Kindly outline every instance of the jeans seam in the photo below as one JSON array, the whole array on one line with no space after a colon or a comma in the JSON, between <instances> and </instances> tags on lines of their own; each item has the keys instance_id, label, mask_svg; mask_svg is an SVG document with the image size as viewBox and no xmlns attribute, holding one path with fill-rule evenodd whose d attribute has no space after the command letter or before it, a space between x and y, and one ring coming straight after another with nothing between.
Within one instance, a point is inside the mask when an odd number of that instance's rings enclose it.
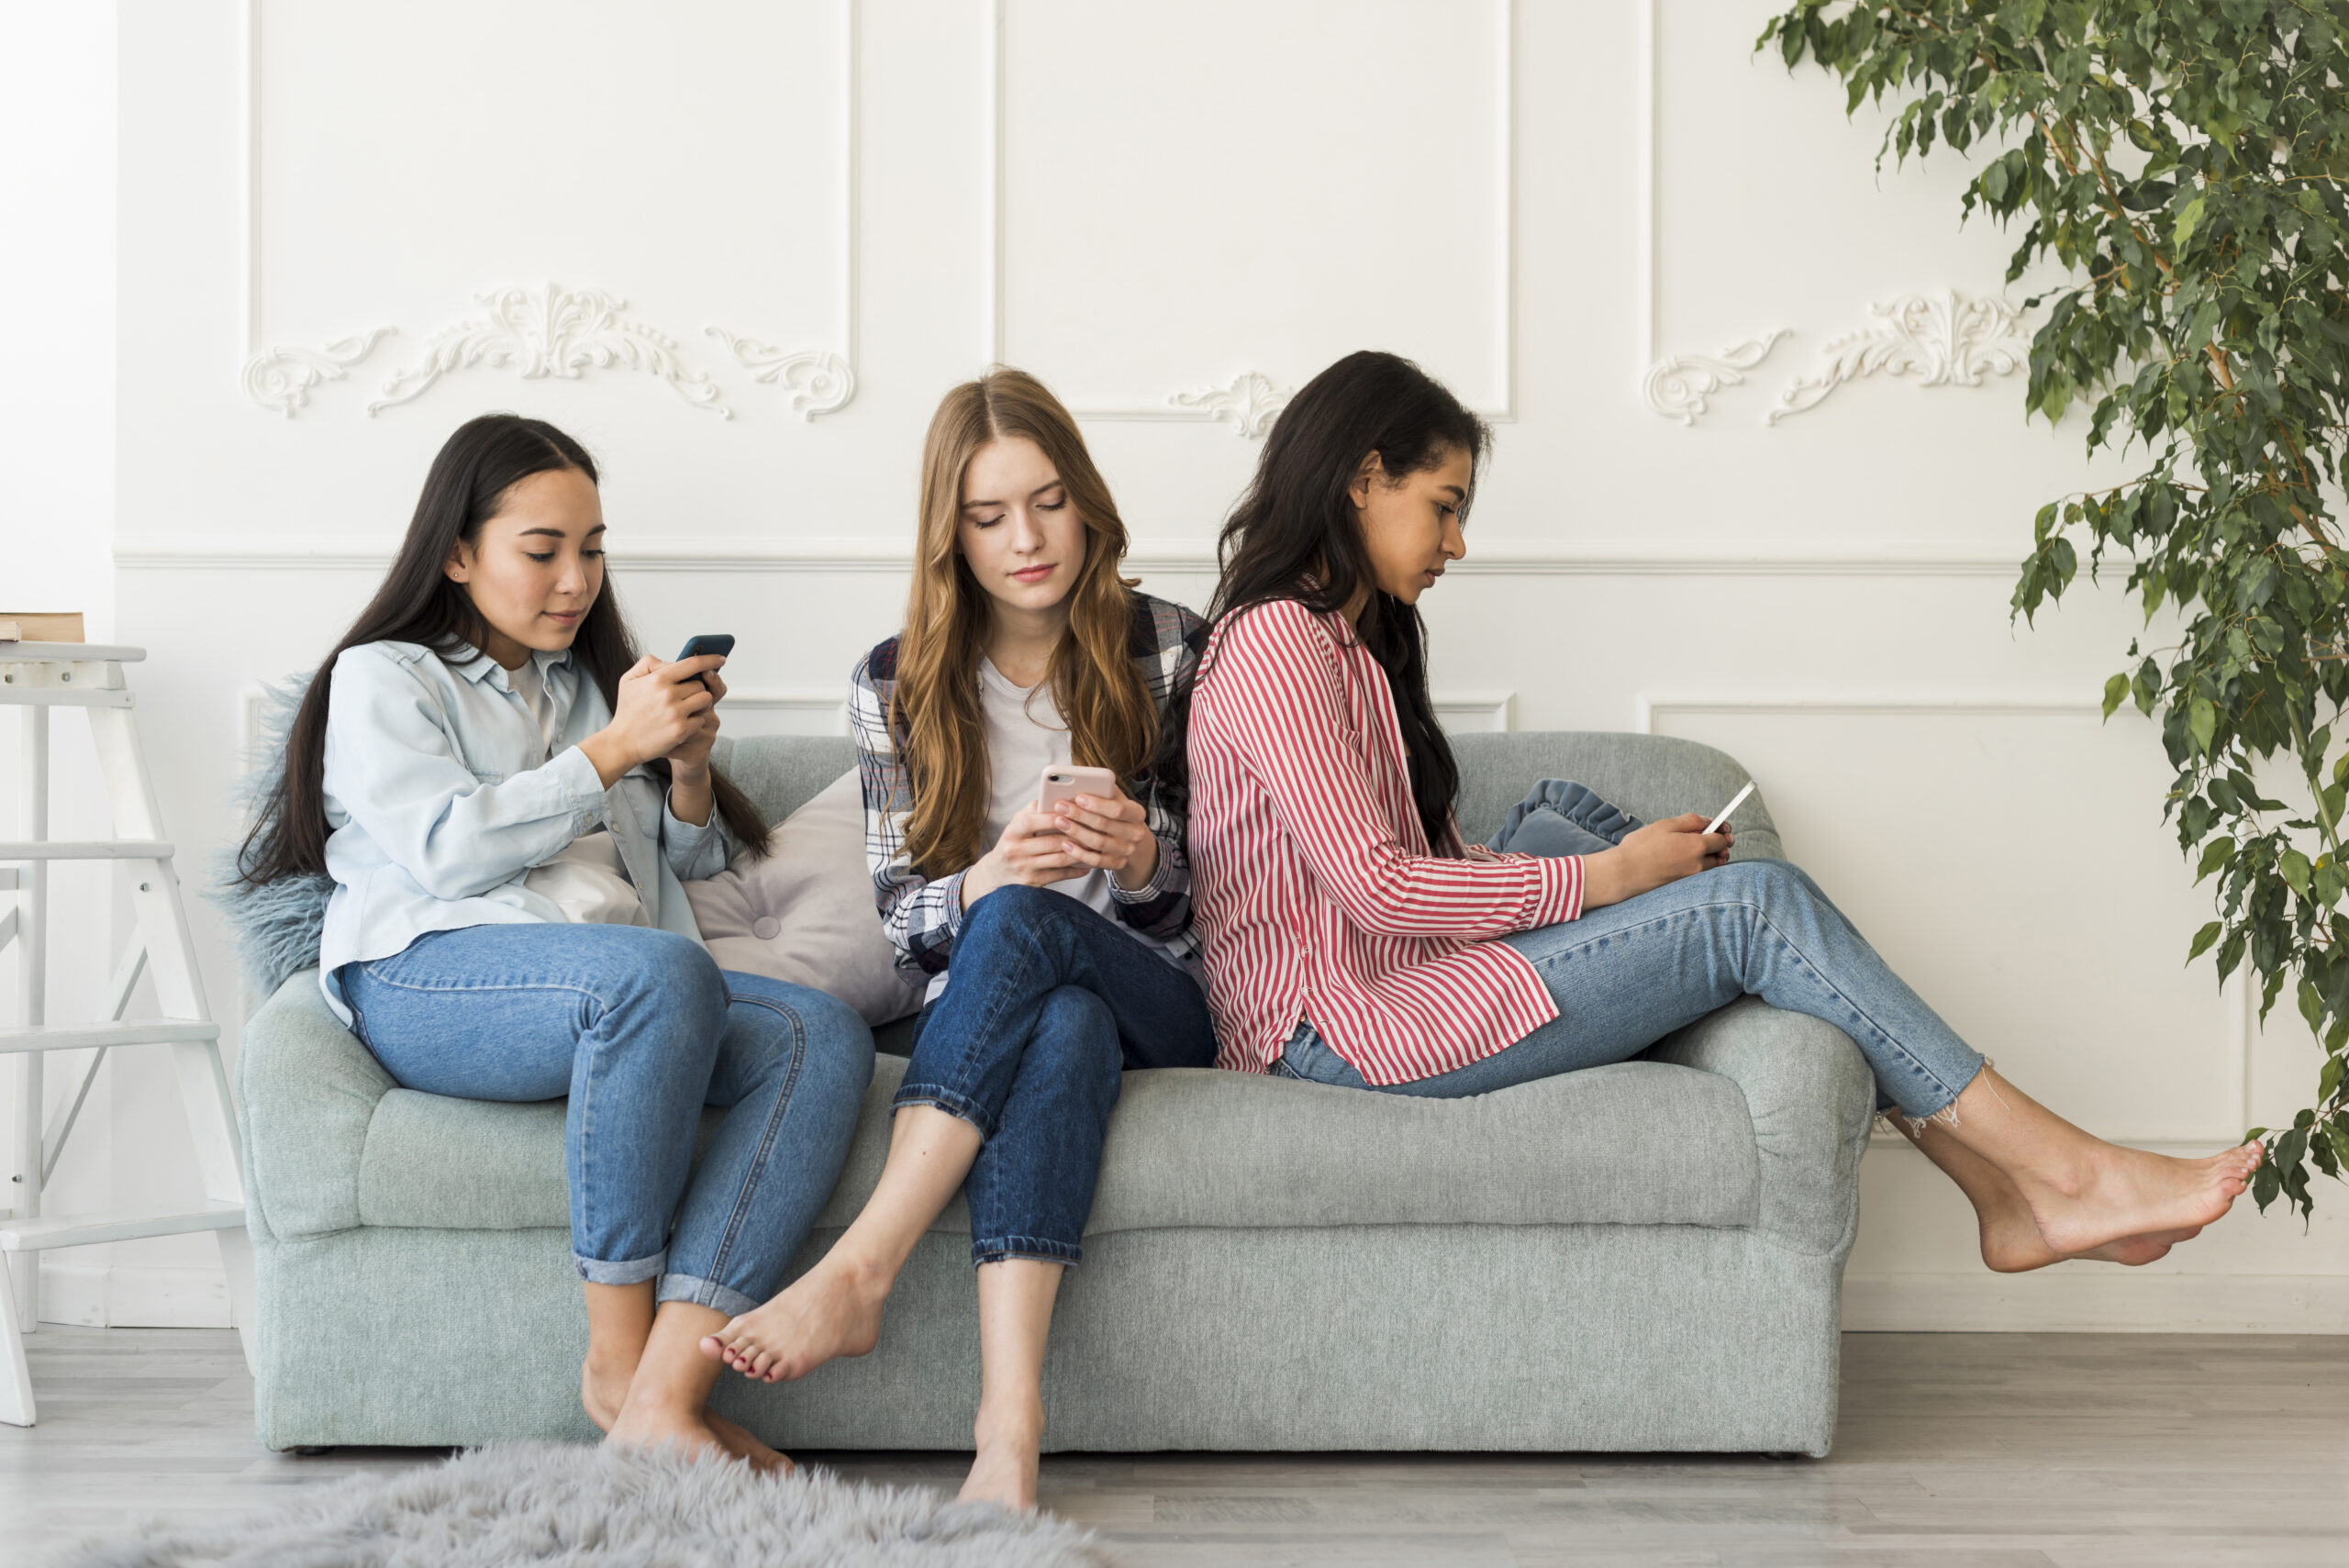
<instances>
[{"instance_id":1,"label":"jeans seam","mask_svg":"<svg viewBox=\"0 0 2349 1568\"><path fill-rule=\"evenodd\" d=\"M1893 1036L1826 974L1758 904L1746 900L1719 899L1690 906L1649 922L1597 936L1576 945L1528 961L1541 973L1551 964L1639 929L1668 928L1675 918L1693 918L1709 911L1751 907L1758 923L1809 971L1820 985L1917 1073L1945 1095L1944 1106L1964 1089L1952 1089L1941 1076Z\"/></svg>"},{"instance_id":2,"label":"jeans seam","mask_svg":"<svg viewBox=\"0 0 2349 1568\"><path fill-rule=\"evenodd\" d=\"M707 1276L714 1282L721 1276L750 1207L751 1200L765 1171L782 1121L787 1114L807 1054L805 1026L796 1010L769 998L736 995L729 990L729 1007L735 1001L769 1007L789 1021L793 1038L793 1054L787 1079L763 1129L756 1154L730 1210Z\"/></svg>"},{"instance_id":3,"label":"jeans seam","mask_svg":"<svg viewBox=\"0 0 2349 1568\"><path fill-rule=\"evenodd\" d=\"M568 991L602 1000L599 993L584 984L573 982L530 982L517 980L483 980L456 984L422 984L377 973L373 961L359 964L370 984L423 993L478 991L487 990L541 991Z\"/></svg>"},{"instance_id":4,"label":"jeans seam","mask_svg":"<svg viewBox=\"0 0 2349 1568\"><path fill-rule=\"evenodd\" d=\"M963 1120L981 1133L984 1141L992 1140L998 1129L993 1126L977 1101L943 1085L919 1084L902 1084L892 1101L891 1111L916 1106L928 1106Z\"/></svg>"}]
</instances>

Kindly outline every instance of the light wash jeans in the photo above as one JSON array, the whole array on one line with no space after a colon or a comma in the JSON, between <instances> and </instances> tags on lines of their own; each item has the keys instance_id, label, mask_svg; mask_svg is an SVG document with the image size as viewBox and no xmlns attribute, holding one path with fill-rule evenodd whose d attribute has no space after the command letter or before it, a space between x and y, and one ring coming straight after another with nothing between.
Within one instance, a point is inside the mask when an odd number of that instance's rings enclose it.
<instances>
[{"instance_id":1,"label":"light wash jeans","mask_svg":"<svg viewBox=\"0 0 2349 1568\"><path fill-rule=\"evenodd\" d=\"M735 1316L761 1303L774 1290L839 1177L874 1066L871 1032L845 1002L806 987L720 969L697 942L662 929L599 925L494 924L425 934L394 957L345 965L340 979L362 1040L404 1087L456 1097L511 1102L566 1097L566 1169L575 1262L583 1280L614 1285L657 1279L656 1300L687 1300ZM705 1104L729 1109L697 1169L692 1165L696 1135Z\"/></svg>"},{"instance_id":2,"label":"light wash jeans","mask_svg":"<svg viewBox=\"0 0 2349 1568\"><path fill-rule=\"evenodd\" d=\"M969 906L951 951L951 985L918 1017L910 1060L894 1106L930 1105L972 1123L985 1140L965 1183L975 1264L1019 1258L1074 1264L1082 1260L1082 1231L1093 1205L1107 1125L1120 1091L1124 1068L1212 1067L1218 1048L1204 990L1189 971L1140 941L1105 916L1061 892L1013 884L992 890Z\"/></svg>"},{"instance_id":3,"label":"light wash jeans","mask_svg":"<svg viewBox=\"0 0 2349 1568\"><path fill-rule=\"evenodd\" d=\"M1920 1118L1943 1111L1972 1080L1984 1062L1896 975L1806 873L1785 861L1732 862L1569 920L1499 939L1530 961L1560 1009L1558 1018L1499 1051L1452 1072L1388 1086L1386 1092L1439 1098L1476 1095L1577 1069L1628 1060L1671 1033L1746 994L1833 1024L1856 1042L1876 1075L1879 1104ZM1550 779L1535 786L1488 847L1532 853L1589 853L1611 846L1642 825L1580 785ZM1319 1084L1370 1086L1306 1021L1291 1036L1274 1071Z\"/></svg>"}]
</instances>

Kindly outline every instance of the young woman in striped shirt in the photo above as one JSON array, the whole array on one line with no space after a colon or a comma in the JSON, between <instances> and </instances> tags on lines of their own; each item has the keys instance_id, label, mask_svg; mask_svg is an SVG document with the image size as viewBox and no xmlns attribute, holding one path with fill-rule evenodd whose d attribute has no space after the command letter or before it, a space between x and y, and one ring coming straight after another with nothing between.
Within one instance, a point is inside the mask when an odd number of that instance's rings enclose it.
<instances>
[{"instance_id":1,"label":"young woman in striped shirt","mask_svg":"<svg viewBox=\"0 0 2349 1568\"><path fill-rule=\"evenodd\" d=\"M1136 593L1118 573L1128 536L1067 410L1033 377L1001 368L947 395L926 441L918 554L904 632L874 649L854 672L852 693L876 901L902 966L930 975L880 1184L857 1220L810 1273L704 1343L739 1371L772 1383L875 1345L884 1299L915 1245L960 1188L970 1198L984 1375L973 1470L961 1496L1033 1508L1042 1427L1041 1367L1052 1308L1063 1269L1079 1262L1108 1120L1126 1067L1212 1066L1217 1048L1191 940L1189 881L1178 816L1160 801L1150 770L1165 701L1193 662L1205 628L1191 611ZM1073 762L1108 768L1123 788L1038 809L1041 773Z\"/></svg>"},{"instance_id":2,"label":"young woman in striped shirt","mask_svg":"<svg viewBox=\"0 0 2349 1568\"><path fill-rule=\"evenodd\" d=\"M1363 352L1331 365L1291 400L1269 435L1253 484L1225 527L1211 636L1187 706L1187 769L1162 765L1172 787L1186 788L1197 917L1225 1067L1405 1095L1464 1096L1628 1057L1745 993L1828 1020L1851 1036L1871 1064L1887 1113L1965 1193L1979 1213L1985 1262L2009 1272L2080 1255L2143 1264L2222 1215L2257 1166L2256 1143L2193 1162L2106 1145L2047 1111L1998 1075L1898 979L1803 872L1782 861L1731 862L1731 838L1695 814L1642 826L1578 786L1545 780L1490 846L1464 845L1450 813L1458 774L1428 695L1419 599L1464 551L1464 522L1489 433L1448 391L1395 355Z\"/></svg>"}]
</instances>

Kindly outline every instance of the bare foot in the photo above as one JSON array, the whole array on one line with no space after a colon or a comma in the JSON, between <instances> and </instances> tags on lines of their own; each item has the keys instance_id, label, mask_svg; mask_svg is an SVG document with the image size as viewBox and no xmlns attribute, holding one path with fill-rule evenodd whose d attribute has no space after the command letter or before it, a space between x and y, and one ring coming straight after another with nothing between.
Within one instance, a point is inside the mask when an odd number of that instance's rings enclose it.
<instances>
[{"instance_id":1,"label":"bare foot","mask_svg":"<svg viewBox=\"0 0 2349 1568\"><path fill-rule=\"evenodd\" d=\"M640 1399L625 1405L606 1435L607 1444L649 1448L669 1447L692 1458L733 1461L740 1457L720 1438L704 1411Z\"/></svg>"},{"instance_id":2,"label":"bare foot","mask_svg":"<svg viewBox=\"0 0 2349 1568\"><path fill-rule=\"evenodd\" d=\"M2001 1273L2027 1272L2075 1258L2108 1262L2127 1266L2142 1266L2164 1257L2173 1246L2199 1235L2199 1228L2124 1238L2076 1253L2057 1252L2043 1237L2019 1195L2012 1208L1980 1217L1981 1252L1986 1265Z\"/></svg>"},{"instance_id":3,"label":"bare foot","mask_svg":"<svg viewBox=\"0 0 2349 1568\"><path fill-rule=\"evenodd\" d=\"M634 1369L633 1364L623 1367L614 1363L600 1363L592 1352L583 1362L581 1397L582 1407L600 1430L609 1432L624 1404Z\"/></svg>"},{"instance_id":4,"label":"bare foot","mask_svg":"<svg viewBox=\"0 0 2349 1568\"><path fill-rule=\"evenodd\" d=\"M1042 1415L1040 1407L1008 1419L992 1419L983 1409L974 1432L976 1451L973 1466L957 1500L991 1502L1014 1512L1032 1512L1037 1509Z\"/></svg>"},{"instance_id":5,"label":"bare foot","mask_svg":"<svg viewBox=\"0 0 2349 1568\"><path fill-rule=\"evenodd\" d=\"M833 1266L828 1259L763 1305L734 1318L698 1343L704 1354L720 1361L744 1375L770 1383L798 1379L837 1356L863 1356L875 1347L889 1281L847 1264Z\"/></svg>"},{"instance_id":6,"label":"bare foot","mask_svg":"<svg viewBox=\"0 0 2349 1568\"><path fill-rule=\"evenodd\" d=\"M796 1465L787 1456L771 1448L746 1429L724 1418L705 1410L703 1418L719 1442L731 1454L747 1462L755 1470L789 1475L796 1473Z\"/></svg>"},{"instance_id":7,"label":"bare foot","mask_svg":"<svg viewBox=\"0 0 2349 1568\"><path fill-rule=\"evenodd\" d=\"M2016 1177L2045 1244L2062 1255L2083 1255L2124 1240L2198 1230L2222 1217L2244 1191L2264 1153L2258 1143L2250 1143L2202 1160L2182 1160L2110 1145L2099 1147L2087 1169L2062 1186Z\"/></svg>"}]
</instances>

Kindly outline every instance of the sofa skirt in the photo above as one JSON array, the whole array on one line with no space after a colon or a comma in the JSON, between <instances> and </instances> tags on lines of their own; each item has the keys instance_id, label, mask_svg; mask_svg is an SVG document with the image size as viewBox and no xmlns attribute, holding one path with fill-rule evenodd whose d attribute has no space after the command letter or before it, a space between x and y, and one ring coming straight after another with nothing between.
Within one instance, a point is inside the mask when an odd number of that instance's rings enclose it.
<instances>
[{"instance_id":1,"label":"sofa skirt","mask_svg":"<svg viewBox=\"0 0 2349 1568\"><path fill-rule=\"evenodd\" d=\"M1137 1230L1093 1236L1059 1296L1045 1380L1047 1451L1828 1451L1837 1418L1839 1278L1845 1250L1804 1253L1754 1229L1587 1225ZM258 1434L271 1449L340 1444L460 1446L523 1440L593 1440L576 1396L586 1329L566 1231L366 1228L298 1240L258 1238ZM923 1239L892 1297L875 1352L833 1362L799 1383L760 1386L724 1373L713 1405L782 1449L968 1450L980 1385L975 1296L966 1240L934 1233ZM794 1272L819 1257L840 1233L818 1230Z\"/></svg>"}]
</instances>

